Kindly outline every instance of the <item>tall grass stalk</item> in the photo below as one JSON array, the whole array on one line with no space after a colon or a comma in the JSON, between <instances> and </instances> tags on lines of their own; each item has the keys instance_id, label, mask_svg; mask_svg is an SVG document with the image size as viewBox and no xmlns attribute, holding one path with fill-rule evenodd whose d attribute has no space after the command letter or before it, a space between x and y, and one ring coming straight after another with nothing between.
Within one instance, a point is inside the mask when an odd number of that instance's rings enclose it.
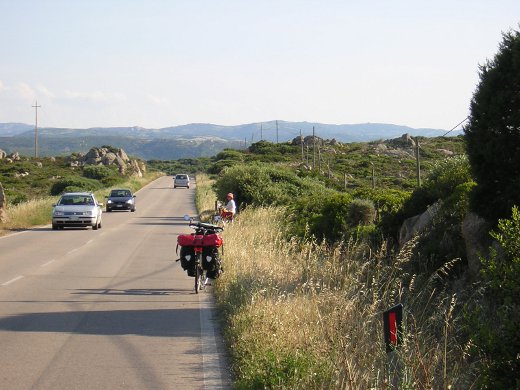
<instances>
[{"instance_id":1,"label":"tall grass stalk","mask_svg":"<svg viewBox=\"0 0 520 390\"><path fill-rule=\"evenodd\" d=\"M197 209L201 220L206 221L210 221L215 213L215 207L216 195L212 187L214 180L210 178L207 174L201 173L196 175L196 191L195 200Z\"/></svg>"},{"instance_id":2,"label":"tall grass stalk","mask_svg":"<svg viewBox=\"0 0 520 390\"><path fill-rule=\"evenodd\" d=\"M457 325L461 318L456 299L441 285L442 269L425 279L407 273L405 268L411 253L409 246L392 260L384 246L374 250L362 242L348 241L331 246L320 242L287 238L284 210L277 208L245 209L223 233L225 242L224 273L215 284L216 295L226 323L226 335L232 354L236 389L260 388L309 389L333 388L346 389L389 388L397 381L399 388L468 388L473 374L464 360L463 347L458 340ZM402 301L406 312L404 344L395 354L400 368L397 373L391 371L383 340L382 311Z\"/></svg>"}]
</instances>

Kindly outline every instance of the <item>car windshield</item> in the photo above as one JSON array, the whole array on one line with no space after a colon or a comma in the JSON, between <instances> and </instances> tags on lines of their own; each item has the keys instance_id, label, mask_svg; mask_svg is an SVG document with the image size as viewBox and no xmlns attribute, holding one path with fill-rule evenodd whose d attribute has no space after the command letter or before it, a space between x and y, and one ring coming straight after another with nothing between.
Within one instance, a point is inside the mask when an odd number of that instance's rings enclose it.
<instances>
[{"instance_id":1,"label":"car windshield","mask_svg":"<svg viewBox=\"0 0 520 390\"><path fill-rule=\"evenodd\" d=\"M176 179L183 180L187 179L186 175L178 175L177 174Z\"/></svg>"},{"instance_id":2,"label":"car windshield","mask_svg":"<svg viewBox=\"0 0 520 390\"><path fill-rule=\"evenodd\" d=\"M59 203L59 205L94 205L94 201L92 197L91 196L79 195L68 195L62 197Z\"/></svg>"},{"instance_id":3,"label":"car windshield","mask_svg":"<svg viewBox=\"0 0 520 390\"><path fill-rule=\"evenodd\" d=\"M126 190L113 190L110 195L112 197L130 197L131 195L130 191Z\"/></svg>"}]
</instances>

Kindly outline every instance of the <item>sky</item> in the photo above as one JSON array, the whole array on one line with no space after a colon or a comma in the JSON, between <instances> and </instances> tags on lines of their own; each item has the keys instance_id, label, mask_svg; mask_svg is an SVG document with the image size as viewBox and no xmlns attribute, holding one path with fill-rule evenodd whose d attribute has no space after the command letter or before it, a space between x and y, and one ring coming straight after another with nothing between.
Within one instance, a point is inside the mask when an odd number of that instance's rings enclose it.
<instances>
[{"instance_id":1,"label":"sky","mask_svg":"<svg viewBox=\"0 0 520 390\"><path fill-rule=\"evenodd\" d=\"M232 125L277 120L318 122L330 124L389 123L417 128L451 129L469 115L469 104L479 80L479 67L496 54L504 32L520 29L520 0L510 0L240 0L0 0L0 123L16 122L34 124L38 103L38 126L75 128L133 126L157 128L193 123Z\"/></svg>"}]
</instances>

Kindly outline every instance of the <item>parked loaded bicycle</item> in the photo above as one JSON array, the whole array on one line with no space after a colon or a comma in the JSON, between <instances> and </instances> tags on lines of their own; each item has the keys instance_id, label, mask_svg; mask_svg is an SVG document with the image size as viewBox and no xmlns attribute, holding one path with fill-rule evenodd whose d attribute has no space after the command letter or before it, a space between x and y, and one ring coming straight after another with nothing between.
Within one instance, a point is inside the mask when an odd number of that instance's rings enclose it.
<instances>
[{"instance_id":1,"label":"parked loaded bicycle","mask_svg":"<svg viewBox=\"0 0 520 390\"><path fill-rule=\"evenodd\" d=\"M187 215L184 219L189 220L189 226L196 231L195 233L178 235L176 253L180 247L180 257L177 261L181 261L182 268L187 271L188 276L195 278L195 291L196 293L205 288L206 285L210 285L209 279L216 279L223 272L221 263L220 252L223 254L223 241L219 233L223 231L223 227L207 223L197 222L192 221Z\"/></svg>"}]
</instances>

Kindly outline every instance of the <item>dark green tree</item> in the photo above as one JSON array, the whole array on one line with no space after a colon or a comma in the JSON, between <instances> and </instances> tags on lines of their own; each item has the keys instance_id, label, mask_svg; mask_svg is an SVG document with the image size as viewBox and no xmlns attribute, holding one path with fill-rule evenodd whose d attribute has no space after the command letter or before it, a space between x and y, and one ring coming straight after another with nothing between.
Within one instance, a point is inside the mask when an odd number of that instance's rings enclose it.
<instances>
[{"instance_id":1,"label":"dark green tree","mask_svg":"<svg viewBox=\"0 0 520 390\"><path fill-rule=\"evenodd\" d=\"M469 160L477 185L472 196L470 207L480 215L492 221L509 216L512 206L520 203L520 34L517 30L503 34L503 40L495 57L480 68L480 80L471 102L469 122L465 129Z\"/></svg>"}]
</instances>

